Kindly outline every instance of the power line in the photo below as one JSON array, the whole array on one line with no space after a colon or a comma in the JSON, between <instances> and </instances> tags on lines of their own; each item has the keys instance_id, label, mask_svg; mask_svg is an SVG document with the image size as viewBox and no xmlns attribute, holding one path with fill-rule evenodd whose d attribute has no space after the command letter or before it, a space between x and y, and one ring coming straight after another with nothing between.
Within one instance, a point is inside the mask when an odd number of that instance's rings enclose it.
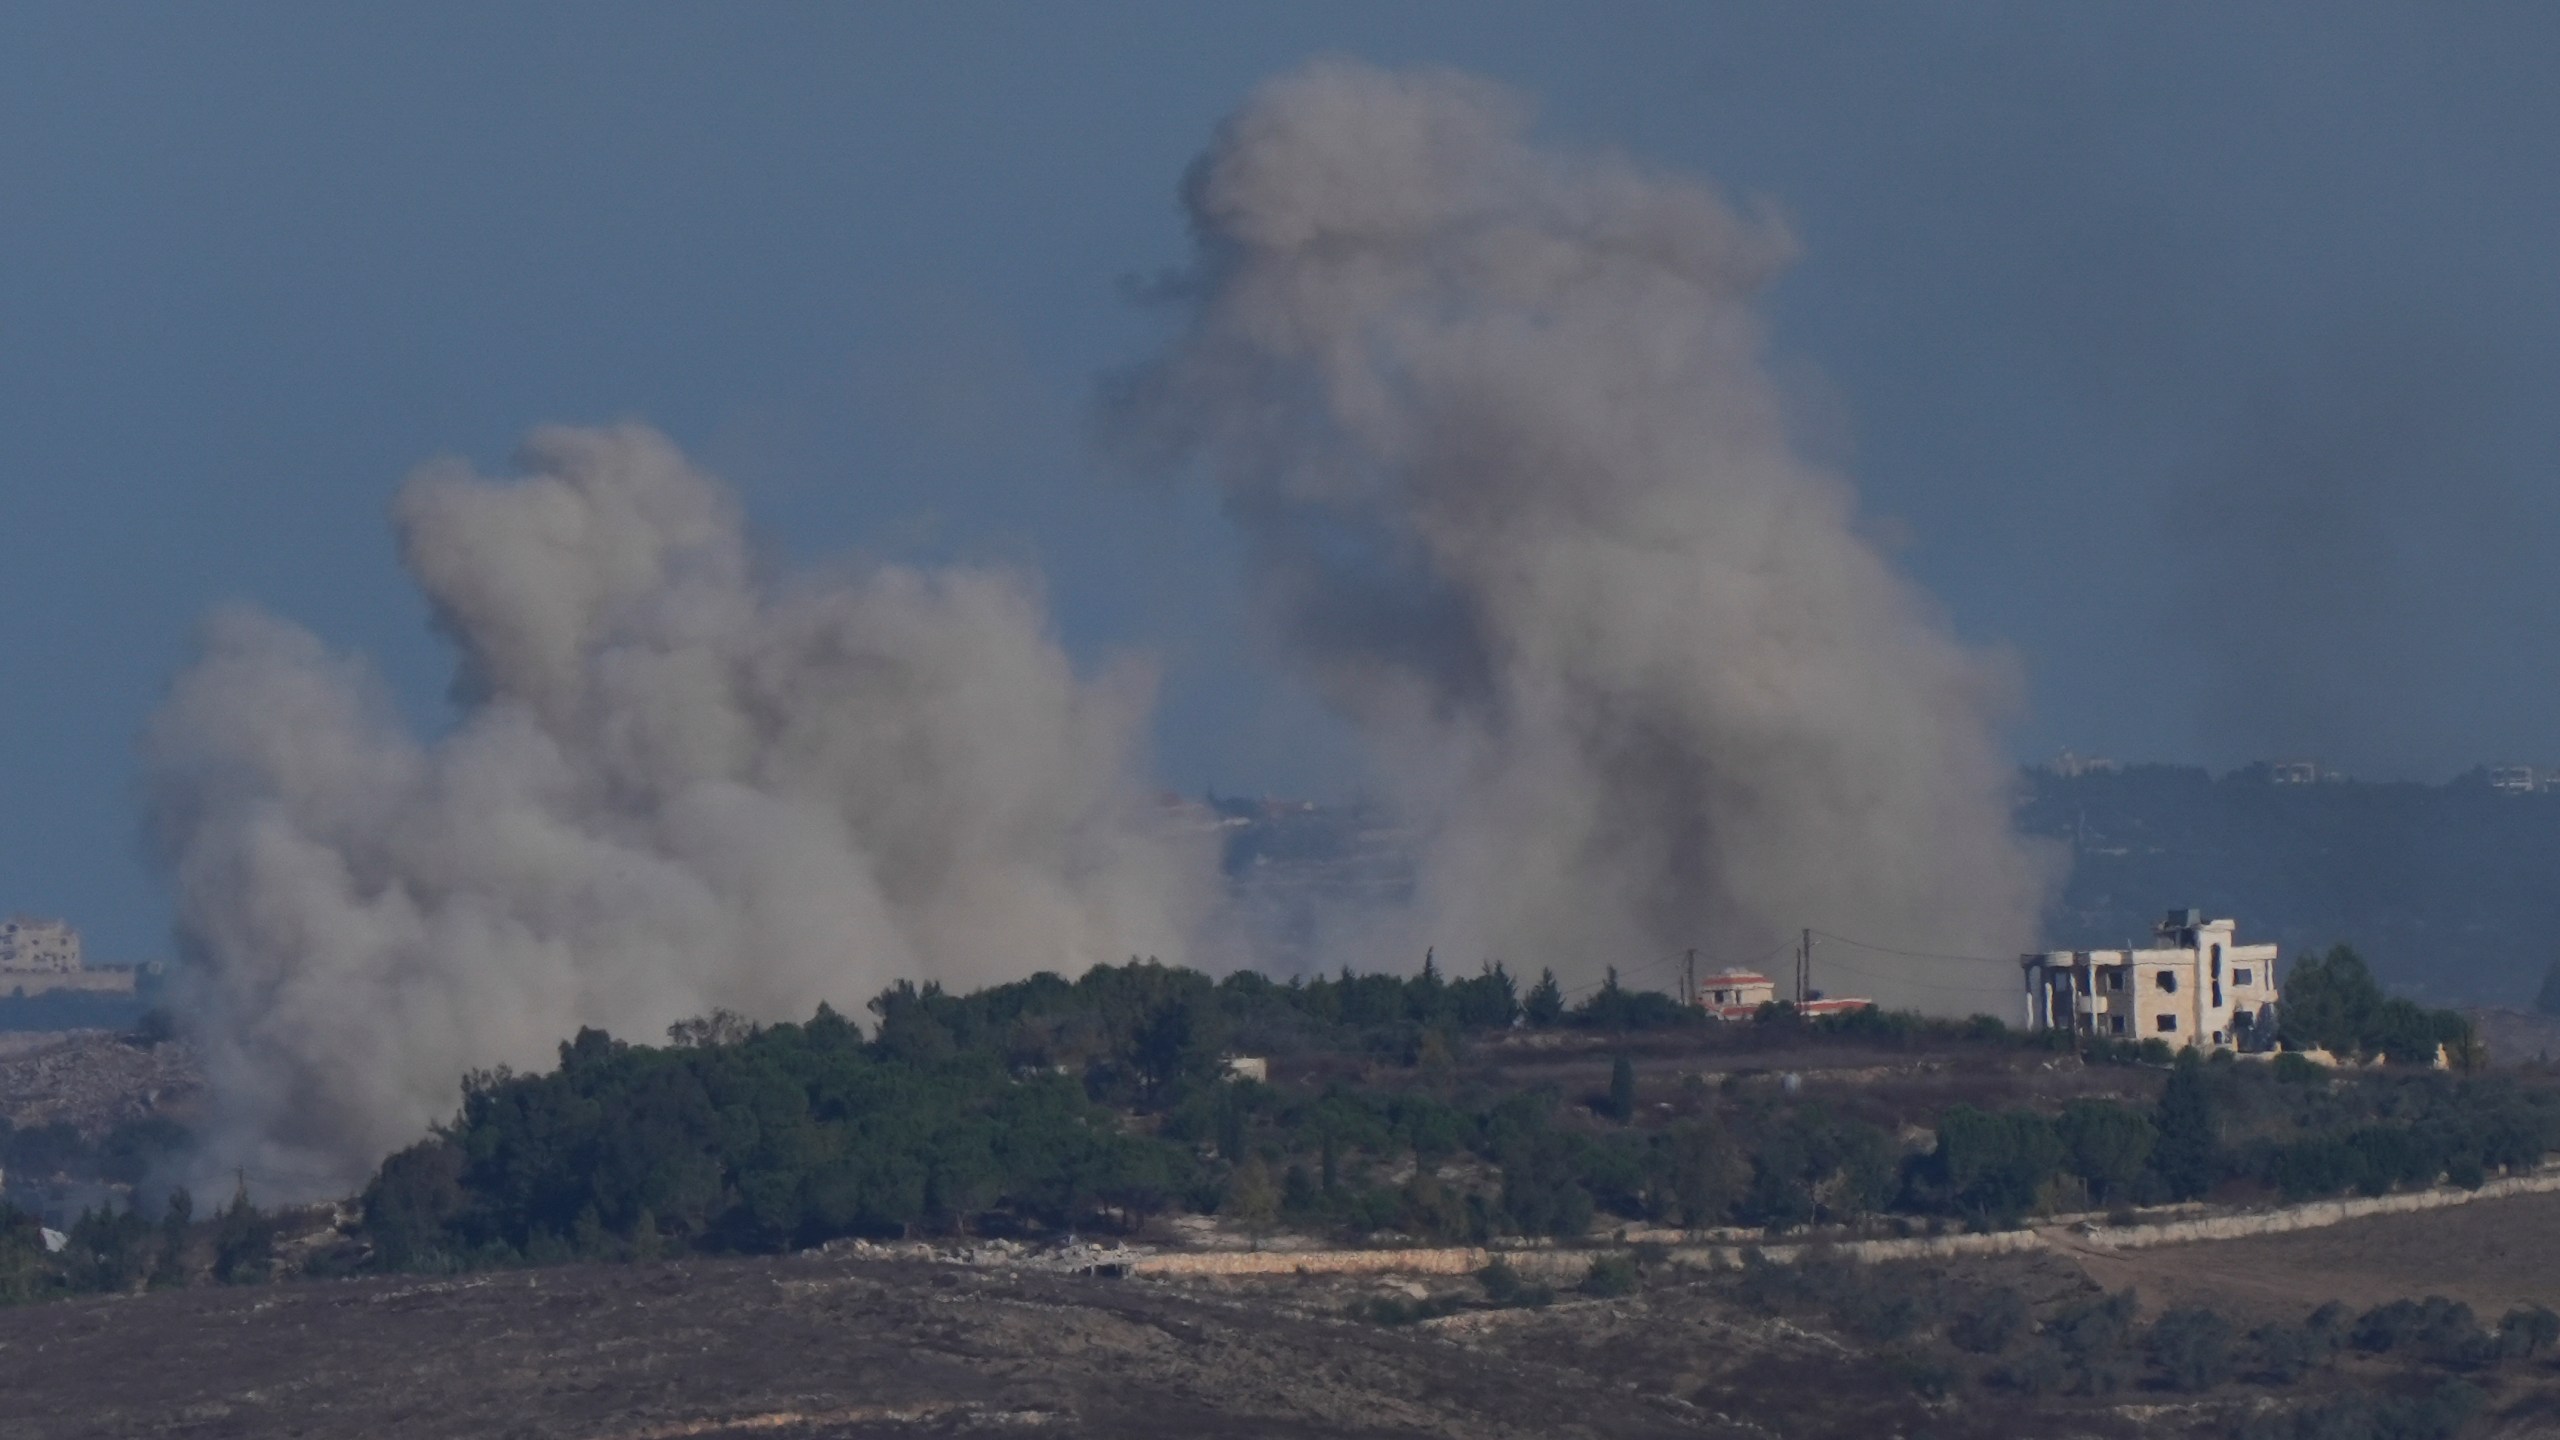
<instances>
[{"instance_id":1,"label":"power line","mask_svg":"<svg viewBox=\"0 0 2560 1440\"><path fill-rule=\"evenodd\" d=\"M1914 988L1938 994L1982 995L2005 988L1993 975L1984 975L1985 984L1954 984L1917 979L1903 968L1881 969L1835 956L1823 959L1820 968L1827 973L1844 973L1853 980L1900 989ZM1975 966L2014 963L2015 957L1927 952L1876 944L1826 931L1812 930L1811 935L1860 951L1903 959ZM1739 965L1699 953L1700 965L1719 964L1724 974L1739 970L1758 973L1770 962L1796 949L1796 942L1783 941ZM1620 985L1641 977L1648 977L1685 960L1690 947L1683 947L1617 971ZM1603 988L1609 981L1606 977L1559 990L1565 999L1583 996Z\"/></svg>"},{"instance_id":2,"label":"power line","mask_svg":"<svg viewBox=\"0 0 2560 1440\"><path fill-rule=\"evenodd\" d=\"M2017 957L1955 954L1917 951L1876 944L1815 929L1812 934L1859 949L1907 958L1973 964L2014 964Z\"/></svg>"},{"instance_id":3,"label":"power line","mask_svg":"<svg viewBox=\"0 0 2560 1440\"><path fill-rule=\"evenodd\" d=\"M1691 947L1683 947L1648 961L1620 970L1619 977L1621 984L1633 978L1652 974L1669 965L1684 961ZM1793 948L1790 942L1783 942L1742 965L1722 962L1724 971L1743 970L1757 971L1762 965ZM1606 985L1606 977L1600 980L1586 983L1562 990L1560 994L1570 997L1594 991ZM1699 957L1701 964L1718 963L1702 951Z\"/></svg>"},{"instance_id":4,"label":"power line","mask_svg":"<svg viewBox=\"0 0 2560 1440\"><path fill-rule=\"evenodd\" d=\"M1906 975L1881 973L1850 967L1834 967L1846 972L1849 978L1863 988L1918 989L1938 994L1982 996L1998 994L2003 987L1992 985L1960 985L1913 979Z\"/></svg>"},{"instance_id":5,"label":"power line","mask_svg":"<svg viewBox=\"0 0 2560 1440\"><path fill-rule=\"evenodd\" d=\"M1634 976L1649 974L1669 963L1683 958L1686 950L1676 950L1666 955L1619 972L1618 977L1621 983ZM1561 995L1570 996L1599 989L1609 982L1605 975L1602 980L1587 983L1561 991Z\"/></svg>"}]
</instances>

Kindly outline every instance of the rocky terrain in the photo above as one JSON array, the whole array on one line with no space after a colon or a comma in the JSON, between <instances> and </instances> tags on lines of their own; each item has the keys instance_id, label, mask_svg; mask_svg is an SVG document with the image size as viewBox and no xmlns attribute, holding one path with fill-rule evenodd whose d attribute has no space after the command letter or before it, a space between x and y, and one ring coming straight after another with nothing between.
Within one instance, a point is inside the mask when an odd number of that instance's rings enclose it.
<instances>
[{"instance_id":1,"label":"rocky terrain","mask_svg":"<svg viewBox=\"0 0 2560 1440\"><path fill-rule=\"evenodd\" d=\"M122 1122L156 1114L183 1113L201 1094L204 1081L193 1047L178 1039L149 1042L132 1035L100 1030L61 1032L34 1032L0 1036L0 1120L23 1130L65 1121L88 1135L103 1132Z\"/></svg>"}]
</instances>

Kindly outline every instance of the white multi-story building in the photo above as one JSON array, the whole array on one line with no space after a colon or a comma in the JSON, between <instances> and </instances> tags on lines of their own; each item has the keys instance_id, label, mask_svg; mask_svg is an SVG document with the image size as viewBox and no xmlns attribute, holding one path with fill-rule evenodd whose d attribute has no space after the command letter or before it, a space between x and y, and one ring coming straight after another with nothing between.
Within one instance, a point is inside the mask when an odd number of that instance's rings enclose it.
<instances>
[{"instance_id":1,"label":"white multi-story building","mask_svg":"<svg viewBox=\"0 0 2560 1440\"><path fill-rule=\"evenodd\" d=\"M2147 948L2041 952L2021 956L2028 1029L2061 1029L2104 1038L2130 1040L2158 1038L2172 1045L2259 1050L2274 1044L2280 947L2272 944L2237 945L2234 919L2205 920L2200 910L2171 911L2155 929L2155 945Z\"/></svg>"},{"instance_id":2,"label":"white multi-story building","mask_svg":"<svg viewBox=\"0 0 2560 1440\"><path fill-rule=\"evenodd\" d=\"M84 963L79 933L65 921L40 919L22 915L0 920L0 970L64 973L83 970Z\"/></svg>"}]
</instances>

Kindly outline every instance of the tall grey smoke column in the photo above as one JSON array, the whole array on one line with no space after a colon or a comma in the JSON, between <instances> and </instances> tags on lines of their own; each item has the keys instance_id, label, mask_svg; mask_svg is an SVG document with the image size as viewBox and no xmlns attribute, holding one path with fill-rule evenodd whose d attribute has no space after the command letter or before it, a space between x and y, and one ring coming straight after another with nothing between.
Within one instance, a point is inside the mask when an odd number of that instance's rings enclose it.
<instances>
[{"instance_id":1,"label":"tall grey smoke column","mask_svg":"<svg viewBox=\"0 0 2560 1440\"><path fill-rule=\"evenodd\" d=\"M1962 649L1857 531L1851 489L1792 452L1752 303L1791 251L1778 226L1741 219L1701 185L1613 159L1544 152L1524 142L1525 107L1504 92L1460 76L1323 63L1271 84L1225 125L1185 189L1197 245L1186 331L1166 358L1132 376L1114 406L1145 463L1206 468L1252 541L1260 595L1287 651L1372 744L1377 775L1426 835L1412 952L1499 956L1584 978L1691 943L1745 960L1810 925L1920 950L2007 954L2032 941L2045 874L2008 825L2009 774L1991 724L2007 690L2001 667ZM1903 968L1866 956L1856 982L1934 1009L2002 996L2015 972Z\"/></svg>"},{"instance_id":2,"label":"tall grey smoke column","mask_svg":"<svg viewBox=\"0 0 2560 1440\"><path fill-rule=\"evenodd\" d=\"M759 1018L804 1017L820 1000L851 1008L900 975L975 983L1180 949L1215 881L1211 857L1169 835L1131 764L1153 686L1140 672L1080 680L1048 635L1039 596L1005 572L884 568L834 578L760 579L726 494L651 431L628 428L541 431L525 449L525 478L500 484L442 465L411 477L395 505L406 560L464 653L465 714L450 734L423 744L401 727L368 670L286 622L246 610L219 616L148 735L157 834L171 863L219 1108L211 1157L287 1194L344 1192L385 1153L452 1113L467 1068L547 1065L557 1042L585 1024L653 1040L670 1021L725 1006Z\"/></svg>"}]
</instances>

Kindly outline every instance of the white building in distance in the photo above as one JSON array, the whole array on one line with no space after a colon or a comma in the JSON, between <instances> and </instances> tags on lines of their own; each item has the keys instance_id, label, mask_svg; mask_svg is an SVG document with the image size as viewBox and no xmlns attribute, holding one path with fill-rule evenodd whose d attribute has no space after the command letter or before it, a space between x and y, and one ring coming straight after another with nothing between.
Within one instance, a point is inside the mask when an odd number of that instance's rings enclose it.
<instances>
[{"instance_id":1,"label":"white building in distance","mask_svg":"<svg viewBox=\"0 0 2560 1440\"><path fill-rule=\"evenodd\" d=\"M90 967L86 962L79 932L66 922L19 915L0 920L0 999L21 998L53 992L75 992L131 995L138 992L138 972L130 967Z\"/></svg>"},{"instance_id":2,"label":"white building in distance","mask_svg":"<svg viewBox=\"0 0 2560 1440\"><path fill-rule=\"evenodd\" d=\"M1778 1000L1777 984L1767 976L1753 971L1731 969L1697 978L1692 1004L1723 1021L1745 1021L1757 1018L1762 1007ZM1795 1006L1797 1014L1808 1017L1836 1014L1872 1007L1872 1000L1851 997L1827 998L1814 994Z\"/></svg>"},{"instance_id":3,"label":"white building in distance","mask_svg":"<svg viewBox=\"0 0 2560 1440\"><path fill-rule=\"evenodd\" d=\"M0 922L0 970L58 973L76 972L85 968L80 935L68 922L18 915Z\"/></svg>"},{"instance_id":4,"label":"white building in distance","mask_svg":"<svg viewBox=\"0 0 2560 1440\"><path fill-rule=\"evenodd\" d=\"M2155 945L2149 948L2042 952L2022 955L2027 1027L2032 1030L2068 1029L2077 1034L2128 1041L2158 1038L2179 1049L2197 1045L2255 1051L2275 1044L2279 946L2236 944L2236 920L2205 920L2200 910L2177 910L2155 926Z\"/></svg>"}]
</instances>

